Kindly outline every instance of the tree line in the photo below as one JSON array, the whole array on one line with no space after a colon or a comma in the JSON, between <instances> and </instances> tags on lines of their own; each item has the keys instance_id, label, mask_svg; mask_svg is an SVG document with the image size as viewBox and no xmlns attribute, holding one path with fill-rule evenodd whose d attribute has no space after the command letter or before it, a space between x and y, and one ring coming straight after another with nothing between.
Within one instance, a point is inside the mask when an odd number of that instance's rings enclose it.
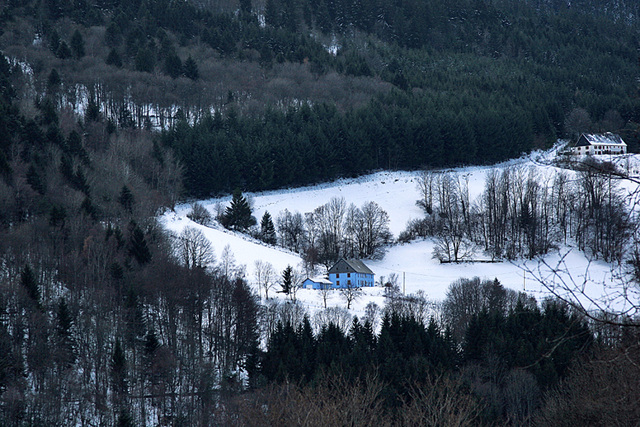
<instances>
[{"instance_id":1,"label":"tree line","mask_svg":"<svg viewBox=\"0 0 640 427\"><path fill-rule=\"evenodd\" d=\"M476 258L479 253L485 253L492 259L513 259L524 257L531 259L569 242L575 242L578 248L593 257L620 264L626 259L632 259L629 249L634 243L635 215L625 207L625 202L619 179L622 173L612 164L589 159L575 164L576 171L558 170L553 175L537 173L534 168L510 167L501 170L491 169L486 176L483 193L473 201L470 197L467 178L462 174L426 171L422 174L418 186L422 198L416 203L425 210L425 218L412 221L398 240L405 241L420 236L433 236L436 240L434 256L442 261L455 262Z\"/></svg>"},{"instance_id":2,"label":"tree line","mask_svg":"<svg viewBox=\"0 0 640 427\"><path fill-rule=\"evenodd\" d=\"M343 114L330 105L307 105L284 112L272 110L259 119L234 114L224 117L220 114L207 115L192 126L183 120L161 135L162 144L173 149L186 166L185 185L188 192L198 198L239 188L256 190L320 182L340 176L353 176L377 169L416 168L426 165L434 167L490 162L516 156L531 148L532 139L529 122L519 120L519 111L512 111L513 119L509 123L510 127L492 139L492 144L481 148L476 143L476 135L482 135L473 128L485 122L484 117L475 116L452 115L446 112L438 113L409 95L396 93L394 98L389 98L392 108L381 101L359 110ZM404 104L396 109L393 105L394 100Z\"/></svg>"},{"instance_id":3,"label":"tree line","mask_svg":"<svg viewBox=\"0 0 640 427\"><path fill-rule=\"evenodd\" d=\"M319 392L318 400L323 399L325 381L341 380L343 385L367 393L372 377L376 380L375 415L397 422L415 409L411 405L422 401L430 381L450 381L458 387L458 392L448 396L465 409L476 424L503 422L531 422L541 409L544 395L550 392L558 382L569 375L572 363L587 352L594 342L594 336L586 322L562 303L550 299L539 306L533 298L507 290L496 280L483 281L476 278L459 280L451 285L442 307L440 320L414 309L421 305L422 296L404 296L394 289L387 291L387 303L382 315L368 315L361 321L355 317L350 325L325 324L314 330L309 317L298 318L297 323L279 322L269 337L266 348L260 357L260 368L250 382L255 388L265 383L292 384L303 389L308 386ZM453 414L443 411L439 423L449 423ZM444 395L430 403L436 408L443 404ZM266 416L274 416L268 408ZM468 401L475 403L466 408Z\"/></svg>"}]
</instances>

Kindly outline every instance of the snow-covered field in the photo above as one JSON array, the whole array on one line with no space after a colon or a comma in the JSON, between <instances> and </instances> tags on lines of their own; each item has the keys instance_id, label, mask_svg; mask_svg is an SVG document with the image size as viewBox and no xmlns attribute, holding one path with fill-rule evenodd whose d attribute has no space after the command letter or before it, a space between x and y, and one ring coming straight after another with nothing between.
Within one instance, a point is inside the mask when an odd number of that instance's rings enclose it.
<instances>
[{"instance_id":1,"label":"snow-covered field","mask_svg":"<svg viewBox=\"0 0 640 427\"><path fill-rule=\"evenodd\" d=\"M540 300L550 294L535 277L576 282L576 286L585 286L588 293L597 298L608 291L603 287L614 282L611 265L598 261L590 262L579 250L566 247L540 260L490 263L443 264L432 258L433 242L429 240L420 240L413 243L390 246L382 260L364 260L376 275L376 281L393 273L397 274L399 287L408 294L422 290L430 300L443 300L450 284L461 277L468 278L477 276L483 279L497 278L504 286L519 291L525 291ZM348 179L307 187L259 193L247 193L253 203L254 215L259 221L266 210L275 218L283 210L308 212L326 203L333 197L344 197L347 202L359 206L368 201L376 201L390 216L390 231L396 236L404 230L409 220L422 217L422 211L415 203L419 196L416 181L419 172L381 172L353 179ZM184 204L162 216L161 220L167 229L178 234L186 225L200 229L212 243L218 261L226 245L231 250L238 266L243 265L248 282L254 284L254 261L259 260L271 263L279 274L288 264L302 270L300 256L277 247L270 246L241 234L228 231L218 225L204 227L193 222L185 216L191 209L191 204ZM471 201L483 191L486 173L492 168L504 168L507 163L494 166L458 169L468 180ZM552 172L555 168L546 162L554 152L537 152L525 158L509 161L509 165L535 166L541 173ZM364 296L355 303L352 311L361 317L367 302L372 301L382 306L384 301L382 288L366 288ZM324 306L319 291L301 289L296 296L313 311ZM227 206L231 196L224 198L200 201L214 216L216 205ZM329 298L329 306L346 306L336 290ZM272 291L269 296L285 298Z\"/></svg>"}]
</instances>

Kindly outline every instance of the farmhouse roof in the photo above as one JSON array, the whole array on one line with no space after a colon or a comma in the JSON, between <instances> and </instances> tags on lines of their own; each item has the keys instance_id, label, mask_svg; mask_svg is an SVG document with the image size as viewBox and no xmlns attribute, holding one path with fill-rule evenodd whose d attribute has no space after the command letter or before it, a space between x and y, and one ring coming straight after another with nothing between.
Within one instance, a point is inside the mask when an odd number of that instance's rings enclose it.
<instances>
[{"instance_id":1,"label":"farmhouse roof","mask_svg":"<svg viewBox=\"0 0 640 427\"><path fill-rule=\"evenodd\" d=\"M317 276L319 277L309 278L307 279L311 281L317 283L328 285L332 285L333 283L325 276Z\"/></svg>"},{"instance_id":2,"label":"farmhouse roof","mask_svg":"<svg viewBox=\"0 0 640 427\"><path fill-rule=\"evenodd\" d=\"M618 134L614 134L610 132L608 132L601 134L582 134L578 140L575 146L602 145L616 145L625 146L627 145L623 140Z\"/></svg>"},{"instance_id":3,"label":"farmhouse roof","mask_svg":"<svg viewBox=\"0 0 640 427\"><path fill-rule=\"evenodd\" d=\"M362 261L353 259L347 260L342 258L332 267L329 269L329 273L339 273L343 272L350 271L357 273L370 274L374 274Z\"/></svg>"}]
</instances>

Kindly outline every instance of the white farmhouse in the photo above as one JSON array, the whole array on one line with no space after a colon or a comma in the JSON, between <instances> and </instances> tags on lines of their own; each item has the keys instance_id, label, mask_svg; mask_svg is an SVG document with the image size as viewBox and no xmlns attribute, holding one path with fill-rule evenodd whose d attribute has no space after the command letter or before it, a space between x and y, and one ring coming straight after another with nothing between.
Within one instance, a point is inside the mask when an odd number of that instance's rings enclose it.
<instances>
[{"instance_id":1,"label":"white farmhouse","mask_svg":"<svg viewBox=\"0 0 640 427\"><path fill-rule=\"evenodd\" d=\"M627 151L627 145L619 135L609 132L601 134L582 134L576 143L572 148L572 153L579 155L625 154Z\"/></svg>"}]
</instances>

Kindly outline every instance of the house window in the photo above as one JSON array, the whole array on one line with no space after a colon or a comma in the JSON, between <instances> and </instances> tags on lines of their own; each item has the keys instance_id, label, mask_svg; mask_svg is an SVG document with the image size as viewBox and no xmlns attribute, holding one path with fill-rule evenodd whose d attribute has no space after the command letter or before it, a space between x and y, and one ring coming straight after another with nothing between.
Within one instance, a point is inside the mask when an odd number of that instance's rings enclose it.
<instances>
[{"instance_id":1,"label":"house window","mask_svg":"<svg viewBox=\"0 0 640 427\"><path fill-rule=\"evenodd\" d=\"M347 277L350 277L350 273L347 273Z\"/></svg>"},{"instance_id":2,"label":"house window","mask_svg":"<svg viewBox=\"0 0 640 427\"><path fill-rule=\"evenodd\" d=\"M348 280L347 283L347 285L351 285L351 280Z\"/></svg>"},{"instance_id":3,"label":"house window","mask_svg":"<svg viewBox=\"0 0 640 427\"><path fill-rule=\"evenodd\" d=\"M336 282L336 286L340 286L340 282L338 279Z\"/></svg>"},{"instance_id":4,"label":"house window","mask_svg":"<svg viewBox=\"0 0 640 427\"><path fill-rule=\"evenodd\" d=\"M336 273L336 278L339 278L340 277L340 273Z\"/></svg>"}]
</instances>

